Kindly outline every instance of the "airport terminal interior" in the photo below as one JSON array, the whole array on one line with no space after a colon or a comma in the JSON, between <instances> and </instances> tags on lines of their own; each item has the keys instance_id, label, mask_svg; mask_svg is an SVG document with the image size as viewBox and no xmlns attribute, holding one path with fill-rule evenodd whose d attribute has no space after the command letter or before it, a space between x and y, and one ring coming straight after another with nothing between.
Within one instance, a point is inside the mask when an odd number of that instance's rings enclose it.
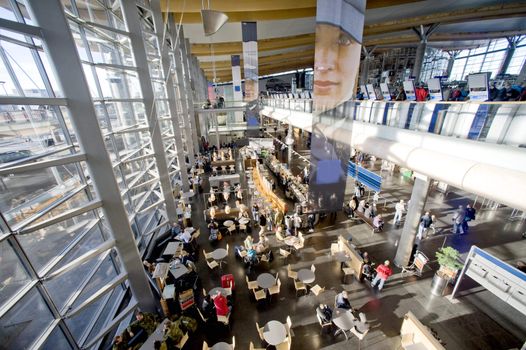
<instances>
[{"instance_id":1,"label":"airport terminal interior","mask_svg":"<svg viewBox=\"0 0 526 350\"><path fill-rule=\"evenodd\" d=\"M301 349L398 349L417 350L526 349L526 0L0 0L0 350Z\"/></svg>"}]
</instances>

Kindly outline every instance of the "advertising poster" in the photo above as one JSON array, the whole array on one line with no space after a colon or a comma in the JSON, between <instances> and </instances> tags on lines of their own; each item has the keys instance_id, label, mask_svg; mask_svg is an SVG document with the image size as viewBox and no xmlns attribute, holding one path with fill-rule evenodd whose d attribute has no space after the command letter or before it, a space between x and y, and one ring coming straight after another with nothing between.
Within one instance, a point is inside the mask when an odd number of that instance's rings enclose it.
<instances>
[{"instance_id":1,"label":"advertising poster","mask_svg":"<svg viewBox=\"0 0 526 350\"><path fill-rule=\"evenodd\" d=\"M443 96L440 79L436 78L431 78L433 79L429 79L427 83L429 92L430 100L435 101L441 101L443 100Z\"/></svg>"},{"instance_id":2,"label":"advertising poster","mask_svg":"<svg viewBox=\"0 0 526 350\"><path fill-rule=\"evenodd\" d=\"M244 66L245 90L245 95L244 99L247 103L246 110L245 112L248 126L259 126L259 120L258 97L259 92L258 71L258 56L257 33L257 22L242 22L242 42Z\"/></svg>"},{"instance_id":3,"label":"advertising poster","mask_svg":"<svg viewBox=\"0 0 526 350\"><path fill-rule=\"evenodd\" d=\"M408 101L416 101L416 95L415 90L414 83L411 79L410 81L404 81L403 84L404 90L406 94L406 97Z\"/></svg>"},{"instance_id":4,"label":"advertising poster","mask_svg":"<svg viewBox=\"0 0 526 350\"><path fill-rule=\"evenodd\" d=\"M384 100L389 101L391 100L391 96L388 85L387 83L382 83L381 82L380 87L382 94Z\"/></svg>"},{"instance_id":5,"label":"advertising poster","mask_svg":"<svg viewBox=\"0 0 526 350\"><path fill-rule=\"evenodd\" d=\"M470 100L475 101L487 101L489 98L489 75L486 73L480 73L478 74L470 74L468 77L468 83L470 95Z\"/></svg>"},{"instance_id":6,"label":"advertising poster","mask_svg":"<svg viewBox=\"0 0 526 350\"><path fill-rule=\"evenodd\" d=\"M347 175L347 166L350 156L351 131L349 127L353 117L347 117L340 106L352 98L355 92L356 83L360 62L361 48L366 0L317 0L314 75L314 106L311 147L311 165L309 181L308 206L311 211L332 212L341 210L344 198Z\"/></svg>"}]
</instances>

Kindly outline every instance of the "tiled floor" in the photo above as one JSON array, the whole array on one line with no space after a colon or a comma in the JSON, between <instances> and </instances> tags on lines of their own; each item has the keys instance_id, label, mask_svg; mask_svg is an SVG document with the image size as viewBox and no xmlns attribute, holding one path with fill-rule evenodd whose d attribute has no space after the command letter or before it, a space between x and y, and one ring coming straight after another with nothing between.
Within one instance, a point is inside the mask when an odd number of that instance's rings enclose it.
<instances>
[{"instance_id":1,"label":"tiled floor","mask_svg":"<svg viewBox=\"0 0 526 350\"><path fill-rule=\"evenodd\" d=\"M306 247L298 256L291 255L286 263L278 254L278 244L272 235L271 240L275 258L270 264L262 263L248 275L252 281L262 272L279 273L282 284L281 294L269 303L257 305L247 289L245 281L246 270L241 262L235 259L232 248L236 245L241 245L246 235L226 236L216 247L223 247L228 243L232 250L222 271L210 272L201 256L198 267L203 286L207 290L219 285L221 273L233 273L236 284L231 330L220 325L211 325L191 338L187 346L192 349L200 349L205 338L210 346L219 341L230 342L233 334L236 338L236 349L248 349L250 340L258 347L260 343L255 323L262 325L271 320L284 321L289 314L292 318L293 328L292 349L343 349L358 347L358 340L354 337L346 341L343 335L335 336L333 332L323 334L315 316L315 307L322 302L333 306L335 294L344 289L349 291L353 306L372 320L372 328L361 344L362 349L396 349L399 345L399 332L404 314L410 310L426 325L435 330L445 343L447 349L505 349L520 348L526 337L526 326L525 317L487 292L483 291L468 280L463 283L462 290L475 287L471 292L459 298L459 302L454 304L444 297L431 296L430 287L433 271L427 270L421 278L411 277L401 279L398 269L381 292L374 291L365 283L349 279L349 283L343 284L338 263L329 257L329 246L340 234L353 236L353 242L359 247L368 251L377 262L393 258L401 230L388 222L383 233L372 235L370 230L362 224L350 220L340 212L335 225L323 221L312 234L307 234ZM424 241L421 248L430 257L434 256L434 251L445 242L466 253L472 244L486 249L499 257L510 261L526 257L526 242L519 237L525 228L523 222L508 222L509 210L480 210L469 234L461 237L450 235L447 231L450 227L451 213L459 203L467 203L469 196L454 190L446 196L436 192L430 192L426 208L436 214L440 222L437 235ZM286 275L287 262L296 270L316 264L316 283L326 288L326 292L316 298L313 294L296 297L292 281ZM390 217L395 200L410 198L411 182L396 175L387 177L384 181L382 195L387 201L385 207L383 200L379 209ZM207 251L213 249L207 239L206 226L202 219L202 196L193 199L194 222L198 222L203 233L199 242ZM431 269L436 269L435 264L431 264Z\"/></svg>"}]
</instances>

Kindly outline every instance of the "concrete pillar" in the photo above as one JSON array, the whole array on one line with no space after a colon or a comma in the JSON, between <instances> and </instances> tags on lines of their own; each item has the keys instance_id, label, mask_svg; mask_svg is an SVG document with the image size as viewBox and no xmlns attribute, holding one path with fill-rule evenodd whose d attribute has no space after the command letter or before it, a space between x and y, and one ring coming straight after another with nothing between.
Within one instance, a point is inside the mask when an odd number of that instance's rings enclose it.
<instances>
[{"instance_id":1,"label":"concrete pillar","mask_svg":"<svg viewBox=\"0 0 526 350\"><path fill-rule=\"evenodd\" d=\"M404 225L394 260L395 266L406 266L410 260L411 254L418 228L420 219L424 208L427 197L430 181L428 178L417 173L416 176L410 200L408 207Z\"/></svg>"},{"instance_id":2,"label":"concrete pillar","mask_svg":"<svg viewBox=\"0 0 526 350\"><path fill-rule=\"evenodd\" d=\"M420 76L423 63L427 46L427 42L424 40L422 40L417 47L415 61L413 69L412 74L415 78L415 83L420 83Z\"/></svg>"}]
</instances>

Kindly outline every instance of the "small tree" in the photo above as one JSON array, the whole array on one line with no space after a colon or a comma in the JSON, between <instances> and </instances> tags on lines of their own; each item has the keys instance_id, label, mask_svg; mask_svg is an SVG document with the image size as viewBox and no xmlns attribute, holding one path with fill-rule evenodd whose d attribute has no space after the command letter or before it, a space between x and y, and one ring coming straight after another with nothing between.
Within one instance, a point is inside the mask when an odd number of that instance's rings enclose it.
<instances>
[{"instance_id":1,"label":"small tree","mask_svg":"<svg viewBox=\"0 0 526 350\"><path fill-rule=\"evenodd\" d=\"M438 250L435 255L437 259L440 266L438 273L441 277L454 278L457 272L463 265L458 261L460 255L459 251L451 247L443 247Z\"/></svg>"}]
</instances>

